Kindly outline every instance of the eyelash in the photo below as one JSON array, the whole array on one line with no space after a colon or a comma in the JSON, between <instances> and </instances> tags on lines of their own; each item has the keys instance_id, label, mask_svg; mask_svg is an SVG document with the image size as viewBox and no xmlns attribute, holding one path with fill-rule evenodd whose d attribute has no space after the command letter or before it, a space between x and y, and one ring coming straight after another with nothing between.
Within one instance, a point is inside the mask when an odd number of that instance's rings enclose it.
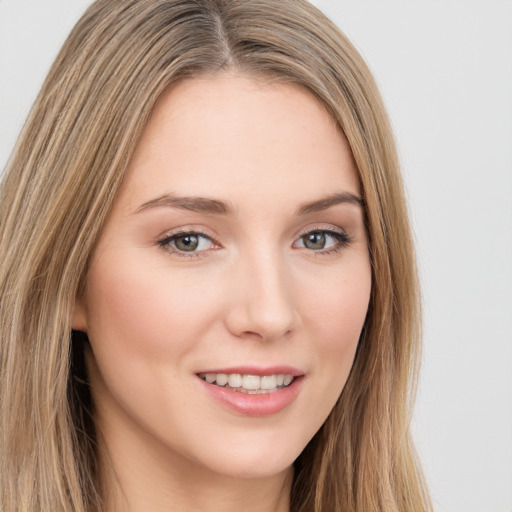
<instances>
[{"instance_id":1,"label":"eyelash","mask_svg":"<svg viewBox=\"0 0 512 512\"><path fill-rule=\"evenodd\" d=\"M301 234L298 240L300 240L314 233L321 233L327 235L331 237L336 241L335 245L327 249L320 250L316 251L312 250L310 251L316 256L329 255L337 253L348 246L352 242L352 238L345 232L341 230L330 229L324 228L313 228Z\"/></svg>"},{"instance_id":2,"label":"eyelash","mask_svg":"<svg viewBox=\"0 0 512 512\"><path fill-rule=\"evenodd\" d=\"M189 235L194 235L200 238L206 239L210 241L214 244L220 246L220 243L210 236L200 231L194 230L179 230L157 241L157 245L161 247L164 251L179 257L188 258L202 257L207 250L186 252L173 248L170 244L177 239ZM342 230L338 230L322 228L313 228L301 234L297 240L300 240L314 233L321 233L330 236L338 242L332 247L318 251L310 250L315 256L329 255L337 253L349 245L352 241L351 237Z\"/></svg>"},{"instance_id":3,"label":"eyelash","mask_svg":"<svg viewBox=\"0 0 512 512\"><path fill-rule=\"evenodd\" d=\"M200 231L194 230L180 230L165 237L156 243L165 251L176 256L186 258L190 258L201 257L205 251L191 251L189 252L181 251L172 247L170 244L175 240L181 237L189 235L194 235L200 238L210 240L213 244L221 246L219 242L218 242L212 237Z\"/></svg>"}]
</instances>

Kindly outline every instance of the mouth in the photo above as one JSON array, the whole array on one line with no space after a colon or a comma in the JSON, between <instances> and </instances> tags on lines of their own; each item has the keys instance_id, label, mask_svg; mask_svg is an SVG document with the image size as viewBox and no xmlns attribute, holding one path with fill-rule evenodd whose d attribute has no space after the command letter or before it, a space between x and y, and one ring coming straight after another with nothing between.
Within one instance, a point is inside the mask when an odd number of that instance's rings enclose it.
<instances>
[{"instance_id":1,"label":"mouth","mask_svg":"<svg viewBox=\"0 0 512 512\"><path fill-rule=\"evenodd\" d=\"M264 417L279 413L290 406L298 397L304 384L305 372L292 366L283 365L260 367L250 365L242 366L204 369L196 374L197 380L201 383L204 390L217 403L238 415L254 417Z\"/></svg>"},{"instance_id":2,"label":"mouth","mask_svg":"<svg viewBox=\"0 0 512 512\"><path fill-rule=\"evenodd\" d=\"M276 392L290 386L296 378L294 375L282 373L262 376L249 374L233 373L201 373L197 375L204 381L217 387L223 388L238 392L249 394L267 394Z\"/></svg>"}]
</instances>

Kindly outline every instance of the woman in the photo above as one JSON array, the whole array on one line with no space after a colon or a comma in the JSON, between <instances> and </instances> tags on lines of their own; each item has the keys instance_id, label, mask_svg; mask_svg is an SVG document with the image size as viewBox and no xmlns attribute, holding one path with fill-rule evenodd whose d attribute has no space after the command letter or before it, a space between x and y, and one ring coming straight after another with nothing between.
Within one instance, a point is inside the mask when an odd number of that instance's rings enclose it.
<instances>
[{"instance_id":1,"label":"woman","mask_svg":"<svg viewBox=\"0 0 512 512\"><path fill-rule=\"evenodd\" d=\"M306 2L266 0L100 1L94 3L77 24L52 67L9 164L1 189L1 474L1 507L7 511L221 510L332 511L430 511L428 496L410 439L409 419L419 352L419 307L413 249L391 131L374 81L359 55L334 25Z\"/></svg>"}]
</instances>

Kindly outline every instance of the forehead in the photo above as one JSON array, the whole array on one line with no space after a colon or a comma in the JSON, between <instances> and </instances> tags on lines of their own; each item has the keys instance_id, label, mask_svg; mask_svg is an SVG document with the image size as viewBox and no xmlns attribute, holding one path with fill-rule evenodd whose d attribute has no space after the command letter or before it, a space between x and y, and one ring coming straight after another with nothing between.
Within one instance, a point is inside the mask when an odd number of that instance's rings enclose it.
<instances>
[{"instance_id":1,"label":"forehead","mask_svg":"<svg viewBox=\"0 0 512 512\"><path fill-rule=\"evenodd\" d=\"M341 130L320 102L304 89L293 84L267 81L230 73L184 80L172 87L158 102L135 151L123 188L133 201L164 193L223 197L227 195L250 198L260 193L270 199L286 190L301 195L330 193L335 188L358 194L359 186L356 171L348 144Z\"/></svg>"}]
</instances>

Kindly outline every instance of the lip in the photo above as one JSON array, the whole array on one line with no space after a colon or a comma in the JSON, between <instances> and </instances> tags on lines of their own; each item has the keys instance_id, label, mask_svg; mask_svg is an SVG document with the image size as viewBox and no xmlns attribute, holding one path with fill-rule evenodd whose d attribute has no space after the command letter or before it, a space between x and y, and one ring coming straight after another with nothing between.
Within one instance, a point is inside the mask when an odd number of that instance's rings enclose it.
<instances>
[{"instance_id":1,"label":"lip","mask_svg":"<svg viewBox=\"0 0 512 512\"><path fill-rule=\"evenodd\" d=\"M265 367L253 366L248 365L246 366L241 366L225 368L205 369L196 372L196 374L203 373L210 373L239 374L263 376L282 374L287 374L296 377L304 375L304 372L294 367L283 365Z\"/></svg>"},{"instance_id":2,"label":"lip","mask_svg":"<svg viewBox=\"0 0 512 512\"><path fill-rule=\"evenodd\" d=\"M270 416L280 412L292 404L298 396L301 390L304 378L304 372L295 368L288 366L256 367L252 366L239 366L227 368L203 370L197 374L197 379L209 396L222 406L240 415L254 417ZM211 373L242 374L263 376L267 375L286 374L295 376L293 382L288 386L273 392L262 394L249 394L218 386L209 383L199 377L199 373Z\"/></svg>"}]
</instances>

